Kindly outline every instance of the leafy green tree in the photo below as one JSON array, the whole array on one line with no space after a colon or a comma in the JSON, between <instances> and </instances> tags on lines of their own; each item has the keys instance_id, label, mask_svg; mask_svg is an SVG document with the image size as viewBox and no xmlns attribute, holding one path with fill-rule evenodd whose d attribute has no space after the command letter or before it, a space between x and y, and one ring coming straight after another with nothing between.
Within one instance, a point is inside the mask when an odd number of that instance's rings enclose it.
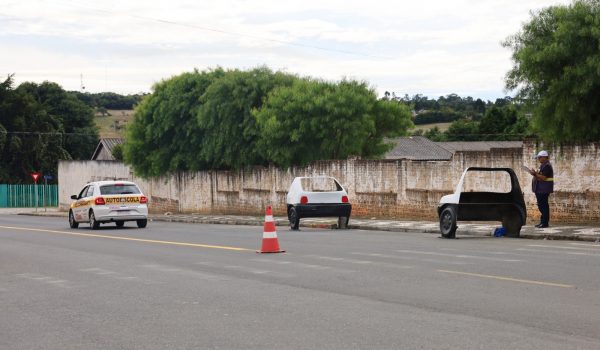
<instances>
[{"instance_id":1,"label":"leafy green tree","mask_svg":"<svg viewBox=\"0 0 600 350\"><path fill-rule=\"evenodd\" d=\"M276 87L291 86L296 77L291 75L280 72L275 73L266 67L262 67L247 71L232 70L213 82L206 90L201 99L203 103L199 110L197 118L203 135L198 155L211 169L235 169L252 165L258 165L267 163L258 151L256 144L259 138L260 131L256 122L256 118L252 115L252 110L260 108L268 93Z\"/></svg>"},{"instance_id":2,"label":"leafy green tree","mask_svg":"<svg viewBox=\"0 0 600 350\"><path fill-rule=\"evenodd\" d=\"M600 140L600 62L600 0L575 0L572 4L552 6L532 14L531 20L523 26L522 30L505 41L504 46L512 49L513 68L508 72L506 79L506 88L518 91L518 96L529 101L535 106L533 121L534 130L545 139L557 141L573 141Z\"/></svg>"},{"instance_id":3,"label":"leafy green tree","mask_svg":"<svg viewBox=\"0 0 600 350\"><path fill-rule=\"evenodd\" d=\"M487 140L499 140L504 138L506 130L509 126L515 123L517 118L516 110L513 108L500 108L495 105L489 109L482 118L479 123L479 133L482 134L482 139Z\"/></svg>"},{"instance_id":4,"label":"leafy green tree","mask_svg":"<svg viewBox=\"0 0 600 350\"><path fill-rule=\"evenodd\" d=\"M271 92L261 109L255 110L255 115L261 128L261 136L258 146L267 159L280 166L303 165L318 159L344 159L352 155L371 157L379 156L390 147L384 143L384 137L389 137L403 135L412 124L410 110L404 105L390 100L377 100L375 92L367 87L365 83L344 80L336 84L312 79L299 79L291 86L277 88Z\"/></svg>"},{"instance_id":5,"label":"leafy green tree","mask_svg":"<svg viewBox=\"0 0 600 350\"><path fill-rule=\"evenodd\" d=\"M447 141L475 141L480 140L479 130L479 126L477 122L467 119L461 119L457 121L454 121L446 132Z\"/></svg>"},{"instance_id":6,"label":"leafy green tree","mask_svg":"<svg viewBox=\"0 0 600 350\"><path fill-rule=\"evenodd\" d=\"M479 126L479 131L482 140L520 140L528 133L529 121L525 116L519 114L515 106L501 103L502 107L495 105L488 109L484 116L480 121Z\"/></svg>"},{"instance_id":7,"label":"leafy green tree","mask_svg":"<svg viewBox=\"0 0 600 350\"><path fill-rule=\"evenodd\" d=\"M72 159L90 159L98 142L98 131L94 121L93 110L80 101L75 97L61 88L57 83L47 82L38 85L38 84L26 82L21 84L17 89L33 97L36 103L42 106L43 109L56 124L56 131L65 133L64 140L62 146Z\"/></svg>"},{"instance_id":8,"label":"leafy green tree","mask_svg":"<svg viewBox=\"0 0 600 350\"><path fill-rule=\"evenodd\" d=\"M123 153L123 146L122 144L118 144L114 146L112 150L112 156L113 156L115 160L122 161L124 160Z\"/></svg>"},{"instance_id":9,"label":"leafy green tree","mask_svg":"<svg viewBox=\"0 0 600 350\"><path fill-rule=\"evenodd\" d=\"M436 126L432 128L428 130L427 130L423 136L431 140L431 141L438 142L446 141L447 138L445 133L440 130L437 126Z\"/></svg>"},{"instance_id":10,"label":"leafy green tree","mask_svg":"<svg viewBox=\"0 0 600 350\"><path fill-rule=\"evenodd\" d=\"M81 102L70 95L57 85L53 83L46 82L39 85L32 83L23 83L16 89L12 89L12 76L9 76L0 86L0 146L0 182L31 182L29 173L33 171L56 174L57 160L62 159L89 159L97 141L97 133L94 128L91 110ZM81 134L74 133L81 130Z\"/></svg>"},{"instance_id":11,"label":"leafy green tree","mask_svg":"<svg viewBox=\"0 0 600 350\"><path fill-rule=\"evenodd\" d=\"M131 164L137 173L144 177L159 176L171 172L207 169L209 164L199 156L204 140L204 130L198 122L197 116L202 105L202 97L210 85L226 73L223 69L218 68L213 70L188 72L160 82L154 85L152 94L143 99L136 109L133 122L127 127L126 140L123 151L125 163Z\"/></svg>"}]
</instances>

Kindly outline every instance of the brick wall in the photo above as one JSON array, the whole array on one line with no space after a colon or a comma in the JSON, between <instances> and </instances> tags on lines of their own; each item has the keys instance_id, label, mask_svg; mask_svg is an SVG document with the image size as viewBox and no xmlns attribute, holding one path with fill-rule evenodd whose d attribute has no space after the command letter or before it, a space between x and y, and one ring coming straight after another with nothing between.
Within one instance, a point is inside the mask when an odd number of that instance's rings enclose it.
<instances>
[{"instance_id":1,"label":"brick wall","mask_svg":"<svg viewBox=\"0 0 600 350\"><path fill-rule=\"evenodd\" d=\"M59 200L61 209L66 210L69 206L71 194L75 194L89 181L112 179L124 179L136 182L150 199L151 212L246 214L263 215L266 205L272 205L276 215L285 215L287 189L295 176L326 175L336 177L347 190L353 206L353 216L410 219L435 219L437 215L435 209L441 196L453 192L465 168L471 166L494 167L509 167L515 169L525 196L530 221L538 220L539 216L534 196L530 189L531 176L521 169L521 165L536 166L533 156L545 146L532 142L525 142L522 149L493 149L488 152L456 152L451 161L369 160L352 159L341 161L317 161L306 167L294 167L286 170L259 167L240 171L208 171L179 174L146 180L136 177L128 166L116 161L59 161ZM556 193L550 197L553 222L600 223L600 144L586 145L558 146L548 148L555 171ZM507 190L506 179L501 176L486 175L466 180L466 189L484 186L488 189Z\"/></svg>"}]
</instances>

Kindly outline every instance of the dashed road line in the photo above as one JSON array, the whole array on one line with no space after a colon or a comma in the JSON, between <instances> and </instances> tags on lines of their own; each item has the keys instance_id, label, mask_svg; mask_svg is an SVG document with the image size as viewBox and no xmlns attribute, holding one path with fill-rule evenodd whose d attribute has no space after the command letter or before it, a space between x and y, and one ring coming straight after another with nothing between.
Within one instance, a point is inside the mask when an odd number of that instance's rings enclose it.
<instances>
[{"instance_id":1,"label":"dashed road line","mask_svg":"<svg viewBox=\"0 0 600 350\"><path fill-rule=\"evenodd\" d=\"M453 254L434 252L425 251L405 250L396 250L396 252L404 253L409 254L415 254L435 256L440 256L456 258L467 259L476 259L493 261L510 262L522 262L522 260L516 259L505 259L490 257L470 255L460 254Z\"/></svg>"},{"instance_id":2,"label":"dashed road line","mask_svg":"<svg viewBox=\"0 0 600 350\"><path fill-rule=\"evenodd\" d=\"M522 279L512 278L514 277L491 275L481 274L465 272L461 271L443 270L438 270L436 271L449 274L466 275L464 276L476 277L506 281L546 286L566 288L573 288L576 286L572 285L558 283L541 281Z\"/></svg>"}]
</instances>

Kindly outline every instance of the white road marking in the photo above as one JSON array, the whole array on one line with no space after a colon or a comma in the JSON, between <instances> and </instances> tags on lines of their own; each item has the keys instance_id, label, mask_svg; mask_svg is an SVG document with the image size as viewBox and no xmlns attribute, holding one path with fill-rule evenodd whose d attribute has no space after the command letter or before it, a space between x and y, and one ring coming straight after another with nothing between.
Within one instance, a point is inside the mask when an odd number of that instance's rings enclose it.
<instances>
[{"instance_id":1,"label":"white road marking","mask_svg":"<svg viewBox=\"0 0 600 350\"><path fill-rule=\"evenodd\" d=\"M470 255L458 254L460 255L435 252L424 251L404 250L396 250L397 252L411 254L418 254L436 256L442 256L455 258L468 259L476 259L493 261L512 262L520 262L523 260L515 259L503 259L490 257Z\"/></svg>"},{"instance_id":2,"label":"white road marking","mask_svg":"<svg viewBox=\"0 0 600 350\"><path fill-rule=\"evenodd\" d=\"M576 255L589 256L600 257L600 254L592 253L587 253L581 252L577 254L573 252L566 251L562 250L540 249L524 248L519 248L516 250L521 251L533 252L544 253L550 253L560 255L560 254L567 255Z\"/></svg>"},{"instance_id":3,"label":"white road marking","mask_svg":"<svg viewBox=\"0 0 600 350\"><path fill-rule=\"evenodd\" d=\"M469 265L474 264L469 262L458 262L441 260L425 258L421 258L401 256L384 254L376 253L351 252L350 254L365 256L379 257L382 258L393 259L408 260L412 262L417 261L436 263L444 264L457 265ZM404 265L399 265L407 268L411 268L414 266Z\"/></svg>"},{"instance_id":4,"label":"white road marking","mask_svg":"<svg viewBox=\"0 0 600 350\"><path fill-rule=\"evenodd\" d=\"M562 246L542 245L538 245L532 244L527 246L532 247L538 247L542 248L559 249L575 250L592 251L596 251L600 252L600 249L593 248L593 246L590 246L590 248L571 247L569 246Z\"/></svg>"}]
</instances>

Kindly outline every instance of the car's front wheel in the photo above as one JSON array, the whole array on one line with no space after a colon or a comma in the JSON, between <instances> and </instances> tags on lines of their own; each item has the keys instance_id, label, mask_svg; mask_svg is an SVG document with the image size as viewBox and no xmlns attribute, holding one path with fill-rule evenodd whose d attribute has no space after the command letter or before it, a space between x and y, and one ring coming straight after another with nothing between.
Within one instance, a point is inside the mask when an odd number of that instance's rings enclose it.
<instances>
[{"instance_id":1,"label":"car's front wheel","mask_svg":"<svg viewBox=\"0 0 600 350\"><path fill-rule=\"evenodd\" d=\"M90 209L89 217L89 221L91 229L96 230L99 228L100 224L96 219L95 216L94 212L91 210Z\"/></svg>"},{"instance_id":2,"label":"car's front wheel","mask_svg":"<svg viewBox=\"0 0 600 350\"><path fill-rule=\"evenodd\" d=\"M69 213L69 224L72 229L78 228L79 224L75 219L72 210L70 210Z\"/></svg>"},{"instance_id":3,"label":"car's front wheel","mask_svg":"<svg viewBox=\"0 0 600 350\"><path fill-rule=\"evenodd\" d=\"M455 238L457 227L457 217L455 209L451 207L447 207L443 209L440 215L440 229L442 237L447 238Z\"/></svg>"},{"instance_id":4,"label":"car's front wheel","mask_svg":"<svg viewBox=\"0 0 600 350\"><path fill-rule=\"evenodd\" d=\"M288 215L288 217L290 225L291 230L298 230L299 228L299 223L300 219L298 216L298 215L297 211L295 207L291 207L289 210Z\"/></svg>"},{"instance_id":5,"label":"car's front wheel","mask_svg":"<svg viewBox=\"0 0 600 350\"><path fill-rule=\"evenodd\" d=\"M138 219L140 220L136 220L136 221L138 228L145 228L147 225L147 219Z\"/></svg>"}]
</instances>

